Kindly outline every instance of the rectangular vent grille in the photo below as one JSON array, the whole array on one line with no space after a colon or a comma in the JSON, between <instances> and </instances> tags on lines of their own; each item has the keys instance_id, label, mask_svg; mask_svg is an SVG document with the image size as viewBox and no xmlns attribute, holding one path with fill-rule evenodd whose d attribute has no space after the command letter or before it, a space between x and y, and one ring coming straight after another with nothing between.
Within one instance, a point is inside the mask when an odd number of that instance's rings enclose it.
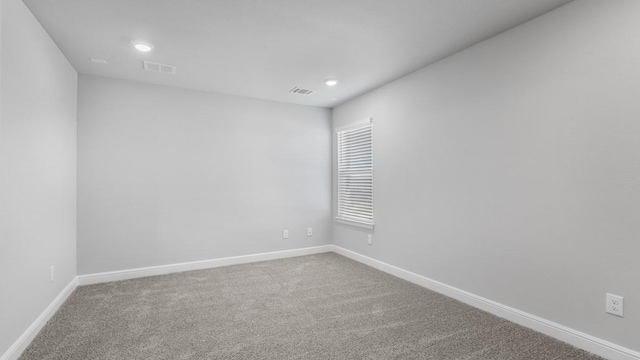
<instances>
[{"instance_id":1,"label":"rectangular vent grille","mask_svg":"<svg viewBox=\"0 0 640 360\"><path fill-rule=\"evenodd\" d=\"M176 67L171 65L163 64L147 61L143 61L144 69L148 71L169 74L176 74Z\"/></svg>"},{"instance_id":2,"label":"rectangular vent grille","mask_svg":"<svg viewBox=\"0 0 640 360\"><path fill-rule=\"evenodd\" d=\"M314 90L299 88L300 87L295 87L289 91L291 93L303 95L308 96L314 93L315 92Z\"/></svg>"}]
</instances>

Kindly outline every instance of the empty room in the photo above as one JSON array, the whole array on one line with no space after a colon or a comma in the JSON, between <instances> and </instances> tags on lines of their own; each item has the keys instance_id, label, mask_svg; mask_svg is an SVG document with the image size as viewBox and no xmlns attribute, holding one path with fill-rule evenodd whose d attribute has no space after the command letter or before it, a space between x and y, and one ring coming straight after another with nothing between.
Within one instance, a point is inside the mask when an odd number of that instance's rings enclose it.
<instances>
[{"instance_id":1,"label":"empty room","mask_svg":"<svg viewBox=\"0 0 640 360\"><path fill-rule=\"evenodd\" d=\"M0 360L279 359L527 359L640 360L640 0L0 0Z\"/></svg>"}]
</instances>

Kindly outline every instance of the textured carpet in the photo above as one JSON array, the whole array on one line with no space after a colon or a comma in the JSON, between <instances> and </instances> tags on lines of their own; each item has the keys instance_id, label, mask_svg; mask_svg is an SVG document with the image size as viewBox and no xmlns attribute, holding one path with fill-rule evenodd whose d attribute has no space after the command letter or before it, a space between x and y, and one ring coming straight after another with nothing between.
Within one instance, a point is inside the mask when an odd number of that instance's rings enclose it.
<instances>
[{"instance_id":1,"label":"textured carpet","mask_svg":"<svg viewBox=\"0 0 640 360\"><path fill-rule=\"evenodd\" d=\"M601 359L571 346L335 254L316 255L79 287L47 324L20 358L21 360L74 359L82 360L99 359L129 360L144 359L471 359Z\"/></svg>"}]
</instances>

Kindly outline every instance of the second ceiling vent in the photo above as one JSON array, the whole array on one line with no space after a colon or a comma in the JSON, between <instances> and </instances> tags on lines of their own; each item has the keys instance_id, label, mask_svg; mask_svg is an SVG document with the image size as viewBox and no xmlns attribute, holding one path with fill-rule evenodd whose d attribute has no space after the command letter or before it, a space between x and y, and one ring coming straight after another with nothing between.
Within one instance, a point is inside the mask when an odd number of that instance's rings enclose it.
<instances>
[{"instance_id":1,"label":"second ceiling vent","mask_svg":"<svg viewBox=\"0 0 640 360\"><path fill-rule=\"evenodd\" d=\"M156 72L168 74L176 74L176 66L158 63L147 61L143 61L143 65L145 70L153 72Z\"/></svg>"},{"instance_id":2,"label":"second ceiling vent","mask_svg":"<svg viewBox=\"0 0 640 360\"><path fill-rule=\"evenodd\" d=\"M314 93L315 91L313 90L300 88L298 87L293 87L289 92L291 93L308 96Z\"/></svg>"}]
</instances>

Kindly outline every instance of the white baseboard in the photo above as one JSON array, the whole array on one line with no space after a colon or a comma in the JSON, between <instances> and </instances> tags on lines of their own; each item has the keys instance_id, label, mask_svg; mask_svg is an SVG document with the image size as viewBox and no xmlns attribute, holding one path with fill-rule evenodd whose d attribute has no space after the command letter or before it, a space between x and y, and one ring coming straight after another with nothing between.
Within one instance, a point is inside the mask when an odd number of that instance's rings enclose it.
<instances>
[{"instance_id":1,"label":"white baseboard","mask_svg":"<svg viewBox=\"0 0 640 360\"><path fill-rule=\"evenodd\" d=\"M77 287L77 278L74 277L71 281L57 296L28 328L0 358L0 360L16 360L28 346L44 326L51 318L65 301Z\"/></svg>"},{"instance_id":2,"label":"white baseboard","mask_svg":"<svg viewBox=\"0 0 640 360\"><path fill-rule=\"evenodd\" d=\"M536 316L465 291L380 261L343 248L335 245L331 245L333 252L357 261L410 282L450 297L518 324L529 328L577 347L611 360L640 360L640 352L629 349Z\"/></svg>"},{"instance_id":3,"label":"white baseboard","mask_svg":"<svg viewBox=\"0 0 640 360\"><path fill-rule=\"evenodd\" d=\"M78 275L78 281L79 285L88 285L150 276L161 275L180 272L212 268L224 266L256 262L308 255L328 252L332 251L331 245L280 251L215 259L157 266L125 270L83 275Z\"/></svg>"}]
</instances>

